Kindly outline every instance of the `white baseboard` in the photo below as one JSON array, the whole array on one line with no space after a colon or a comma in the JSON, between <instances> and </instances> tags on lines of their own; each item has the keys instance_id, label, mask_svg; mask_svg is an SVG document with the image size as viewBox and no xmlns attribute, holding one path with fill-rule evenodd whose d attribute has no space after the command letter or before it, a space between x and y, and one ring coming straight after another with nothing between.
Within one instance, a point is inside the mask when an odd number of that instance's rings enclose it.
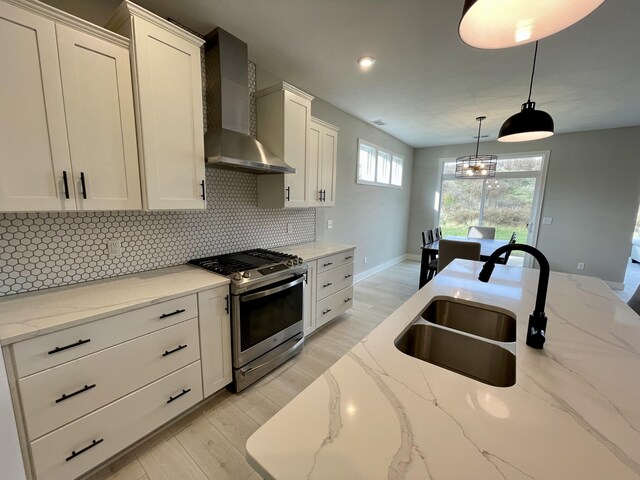
<instances>
[{"instance_id":1,"label":"white baseboard","mask_svg":"<svg viewBox=\"0 0 640 480\"><path fill-rule=\"evenodd\" d=\"M397 257L376 266L358 274L354 278L354 284L360 281L384 270L394 265L403 261L408 258L408 254L404 254Z\"/></svg>"},{"instance_id":2,"label":"white baseboard","mask_svg":"<svg viewBox=\"0 0 640 480\"><path fill-rule=\"evenodd\" d=\"M406 254L406 259L409 260L417 261L421 261L421 255L417 254Z\"/></svg>"},{"instance_id":3,"label":"white baseboard","mask_svg":"<svg viewBox=\"0 0 640 480\"><path fill-rule=\"evenodd\" d=\"M626 284L618 282L604 281L612 290L624 290Z\"/></svg>"}]
</instances>

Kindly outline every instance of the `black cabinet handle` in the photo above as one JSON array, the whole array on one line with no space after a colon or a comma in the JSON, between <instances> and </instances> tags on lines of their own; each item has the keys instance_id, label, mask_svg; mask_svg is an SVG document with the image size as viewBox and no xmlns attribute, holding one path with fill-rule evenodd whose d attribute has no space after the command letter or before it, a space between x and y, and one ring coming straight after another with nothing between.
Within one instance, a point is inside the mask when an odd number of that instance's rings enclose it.
<instances>
[{"instance_id":1,"label":"black cabinet handle","mask_svg":"<svg viewBox=\"0 0 640 480\"><path fill-rule=\"evenodd\" d=\"M201 183L201 190L202 188L201 198L204 200L206 200L205 185L205 180L202 180Z\"/></svg>"},{"instance_id":2,"label":"black cabinet handle","mask_svg":"<svg viewBox=\"0 0 640 480\"><path fill-rule=\"evenodd\" d=\"M174 397L172 397L170 396L166 403L168 404L181 397L186 394L190 392L192 390L189 388L187 389L183 389L182 392Z\"/></svg>"},{"instance_id":3,"label":"black cabinet handle","mask_svg":"<svg viewBox=\"0 0 640 480\"><path fill-rule=\"evenodd\" d=\"M352 301L352 297L348 297L343 301L346 303L350 301L351 299Z\"/></svg>"},{"instance_id":4,"label":"black cabinet handle","mask_svg":"<svg viewBox=\"0 0 640 480\"><path fill-rule=\"evenodd\" d=\"M327 282L329 283L323 284L323 288L325 288L332 285L332 282Z\"/></svg>"},{"instance_id":5,"label":"black cabinet handle","mask_svg":"<svg viewBox=\"0 0 640 480\"><path fill-rule=\"evenodd\" d=\"M178 309L174 312L169 313L165 314L163 314L158 318L162 319L175 315L182 313L186 311L185 309Z\"/></svg>"},{"instance_id":6,"label":"black cabinet handle","mask_svg":"<svg viewBox=\"0 0 640 480\"><path fill-rule=\"evenodd\" d=\"M347 256L345 256L345 260L348 260L353 258L353 256L351 255Z\"/></svg>"},{"instance_id":7,"label":"black cabinet handle","mask_svg":"<svg viewBox=\"0 0 640 480\"><path fill-rule=\"evenodd\" d=\"M352 277L352 275L350 274L348 274L343 277L346 279Z\"/></svg>"},{"instance_id":8,"label":"black cabinet handle","mask_svg":"<svg viewBox=\"0 0 640 480\"><path fill-rule=\"evenodd\" d=\"M286 187L286 200L289 201L290 201L290 187Z\"/></svg>"},{"instance_id":9,"label":"black cabinet handle","mask_svg":"<svg viewBox=\"0 0 640 480\"><path fill-rule=\"evenodd\" d=\"M69 345L61 347L57 347L54 349L48 352L49 355L61 352L62 351L82 345L90 342L92 340L88 339L84 340L79 340L79 341Z\"/></svg>"},{"instance_id":10,"label":"black cabinet handle","mask_svg":"<svg viewBox=\"0 0 640 480\"><path fill-rule=\"evenodd\" d=\"M331 312L331 309L326 309L325 311L324 309L322 313L323 315L328 313Z\"/></svg>"},{"instance_id":11,"label":"black cabinet handle","mask_svg":"<svg viewBox=\"0 0 640 480\"><path fill-rule=\"evenodd\" d=\"M327 262L329 263L325 263L324 262L323 267L329 266L333 264L332 262Z\"/></svg>"},{"instance_id":12,"label":"black cabinet handle","mask_svg":"<svg viewBox=\"0 0 640 480\"><path fill-rule=\"evenodd\" d=\"M84 448L76 452L75 449L70 456L65 459L67 462L94 447L99 444L103 442L105 440L103 438L96 440L94 439L91 444Z\"/></svg>"},{"instance_id":13,"label":"black cabinet handle","mask_svg":"<svg viewBox=\"0 0 640 480\"><path fill-rule=\"evenodd\" d=\"M69 191L68 180L68 176L66 171L63 171L63 178L64 194L66 199L68 199L70 198Z\"/></svg>"},{"instance_id":14,"label":"black cabinet handle","mask_svg":"<svg viewBox=\"0 0 640 480\"><path fill-rule=\"evenodd\" d=\"M87 199L87 192L86 187L85 176L84 172L81 172L80 175L82 191L82 195L83 199Z\"/></svg>"},{"instance_id":15,"label":"black cabinet handle","mask_svg":"<svg viewBox=\"0 0 640 480\"><path fill-rule=\"evenodd\" d=\"M180 345L174 349L169 351L165 351L162 356L163 357L164 357L179 351L185 348L187 348L187 344L183 345Z\"/></svg>"},{"instance_id":16,"label":"black cabinet handle","mask_svg":"<svg viewBox=\"0 0 640 480\"><path fill-rule=\"evenodd\" d=\"M83 393L96 387L96 384L92 384L90 385L86 385L82 388L70 394L64 394L59 398L55 400L55 403L59 403L75 396L79 394Z\"/></svg>"},{"instance_id":17,"label":"black cabinet handle","mask_svg":"<svg viewBox=\"0 0 640 480\"><path fill-rule=\"evenodd\" d=\"M225 298L226 303L225 307L225 311L228 315L229 313L229 295L226 295Z\"/></svg>"},{"instance_id":18,"label":"black cabinet handle","mask_svg":"<svg viewBox=\"0 0 640 480\"><path fill-rule=\"evenodd\" d=\"M322 201L326 201L326 190L323 189L322 192Z\"/></svg>"},{"instance_id":19,"label":"black cabinet handle","mask_svg":"<svg viewBox=\"0 0 640 480\"><path fill-rule=\"evenodd\" d=\"M318 200L321 201L323 200L322 194L322 190L319 190L318 193L319 193Z\"/></svg>"}]
</instances>

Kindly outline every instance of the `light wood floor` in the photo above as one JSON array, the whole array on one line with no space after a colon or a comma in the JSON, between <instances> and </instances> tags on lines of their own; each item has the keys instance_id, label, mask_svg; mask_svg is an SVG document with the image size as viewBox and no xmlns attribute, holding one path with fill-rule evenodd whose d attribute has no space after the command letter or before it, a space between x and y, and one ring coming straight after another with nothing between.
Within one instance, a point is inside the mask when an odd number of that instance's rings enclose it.
<instances>
[{"instance_id":1,"label":"light wood floor","mask_svg":"<svg viewBox=\"0 0 640 480\"><path fill-rule=\"evenodd\" d=\"M417 290L419 271L419 262L405 261L356 284L354 288L354 303L352 309L308 338L301 353L260 381L239 394L231 394L225 390L184 418L158 433L129 453L90 477L90 480L257 480L261 478L245 461L245 443L250 435L372 330Z\"/></svg>"}]
</instances>

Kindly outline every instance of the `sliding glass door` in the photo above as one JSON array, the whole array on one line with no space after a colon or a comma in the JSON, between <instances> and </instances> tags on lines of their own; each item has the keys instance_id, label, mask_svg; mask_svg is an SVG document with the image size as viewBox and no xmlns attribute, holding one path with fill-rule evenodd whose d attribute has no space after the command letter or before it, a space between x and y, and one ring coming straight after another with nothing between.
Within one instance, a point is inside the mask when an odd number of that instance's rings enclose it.
<instances>
[{"instance_id":1,"label":"sliding glass door","mask_svg":"<svg viewBox=\"0 0 640 480\"><path fill-rule=\"evenodd\" d=\"M468 227L474 225L496 227L496 239L509 240L513 232L516 232L518 243L526 243L535 247L536 242L546 174L547 152L499 156L496 177L489 179L455 179L455 159L443 159L442 168L439 209L439 224L445 236L466 236ZM523 255L518 252L513 252L510 263L522 264Z\"/></svg>"}]
</instances>

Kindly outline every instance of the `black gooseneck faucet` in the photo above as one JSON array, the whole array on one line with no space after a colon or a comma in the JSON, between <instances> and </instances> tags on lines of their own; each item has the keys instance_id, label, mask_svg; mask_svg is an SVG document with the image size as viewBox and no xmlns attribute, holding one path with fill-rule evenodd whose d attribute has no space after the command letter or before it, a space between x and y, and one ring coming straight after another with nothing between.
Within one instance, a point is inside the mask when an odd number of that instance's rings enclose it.
<instances>
[{"instance_id":1,"label":"black gooseneck faucet","mask_svg":"<svg viewBox=\"0 0 640 480\"><path fill-rule=\"evenodd\" d=\"M535 248L525 244L508 244L495 250L484 265L478 277L481 282L488 282L493 272L497 259L503 254L509 251L517 250L522 251L531 255L536 259L540 267L535 307L533 312L529 317L526 341L527 345L533 348L542 349L545 341L547 318L544 312L550 271L548 260L540 251Z\"/></svg>"}]
</instances>

